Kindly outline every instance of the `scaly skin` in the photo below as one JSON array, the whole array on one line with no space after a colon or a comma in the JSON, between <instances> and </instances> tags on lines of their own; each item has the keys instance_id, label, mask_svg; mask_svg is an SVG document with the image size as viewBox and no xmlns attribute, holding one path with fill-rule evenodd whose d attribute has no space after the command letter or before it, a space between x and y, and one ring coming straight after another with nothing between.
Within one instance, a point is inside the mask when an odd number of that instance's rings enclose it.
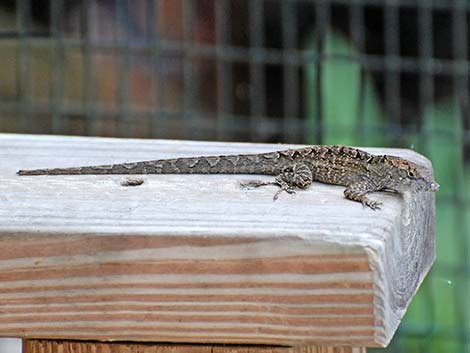
<instances>
[{"instance_id":1,"label":"scaly skin","mask_svg":"<svg viewBox=\"0 0 470 353\"><path fill-rule=\"evenodd\" d=\"M273 182L252 181L242 184L246 187L256 187L272 184L278 185L281 189L275 194L274 199L278 197L280 191L294 193L296 189L304 189L309 187L313 181L319 181L324 183L345 186L344 194L346 198L359 202L372 209L380 209L380 203L366 197L368 193L385 190L402 193L407 192L434 192L438 190L439 186L426 169L403 158L385 155L373 155L361 150L344 146L328 146L316 145L308 147L267 153L239 155L194 157L158 160L119 164L66 168L26 170L19 170L18 175L65 175L106 174L261 174L277 176Z\"/></svg>"}]
</instances>

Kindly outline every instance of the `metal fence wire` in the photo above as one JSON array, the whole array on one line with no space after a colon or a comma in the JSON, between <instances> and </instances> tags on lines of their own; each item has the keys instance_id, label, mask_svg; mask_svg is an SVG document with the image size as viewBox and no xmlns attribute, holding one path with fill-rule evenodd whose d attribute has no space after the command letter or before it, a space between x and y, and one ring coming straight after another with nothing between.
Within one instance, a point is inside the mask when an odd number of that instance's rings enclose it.
<instances>
[{"instance_id":1,"label":"metal fence wire","mask_svg":"<svg viewBox=\"0 0 470 353\"><path fill-rule=\"evenodd\" d=\"M0 132L10 132L274 142L398 146L417 149L432 159L441 188L438 194L437 239L438 258L432 272L421 288L389 349L390 352L470 352L470 169L469 22L470 0L159 0L1 0L0 8Z\"/></svg>"}]
</instances>

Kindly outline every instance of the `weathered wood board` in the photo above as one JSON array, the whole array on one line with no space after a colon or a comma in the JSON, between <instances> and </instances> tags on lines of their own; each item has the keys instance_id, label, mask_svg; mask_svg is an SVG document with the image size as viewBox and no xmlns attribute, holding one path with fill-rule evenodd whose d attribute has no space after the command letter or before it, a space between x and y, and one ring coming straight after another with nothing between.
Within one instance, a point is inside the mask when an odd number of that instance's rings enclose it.
<instances>
[{"instance_id":1,"label":"weathered wood board","mask_svg":"<svg viewBox=\"0 0 470 353\"><path fill-rule=\"evenodd\" d=\"M275 186L246 191L239 188L239 182L254 177L242 175L146 175L142 186L126 187L119 185L125 176L47 176L19 177L14 173L19 169L115 163L182 156L263 152L292 147L279 145L92 138L0 134L0 336L8 337L234 344L385 346L389 342L414 294L434 260L434 194L426 193L405 197L394 194L373 194L374 198L383 202L383 210L373 211L343 197L343 187L315 183L310 189L292 195L282 194L278 201L272 202ZM365 149L371 152L398 155L430 167L429 161L411 150Z\"/></svg>"},{"instance_id":2,"label":"weathered wood board","mask_svg":"<svg viewBox=\"0 0 470 353\"><path fill-rule=\"evenodd\" d=\"M26 353L122 353L366 353L366 348L357 348L345 346L336 347L300 346L296 347L262 346L204 345L161 344L121 343L107 343L80 341L60 341L38 340L33 339L31 340L25 340L23 352Z\"/></svg>"}]
</instances>

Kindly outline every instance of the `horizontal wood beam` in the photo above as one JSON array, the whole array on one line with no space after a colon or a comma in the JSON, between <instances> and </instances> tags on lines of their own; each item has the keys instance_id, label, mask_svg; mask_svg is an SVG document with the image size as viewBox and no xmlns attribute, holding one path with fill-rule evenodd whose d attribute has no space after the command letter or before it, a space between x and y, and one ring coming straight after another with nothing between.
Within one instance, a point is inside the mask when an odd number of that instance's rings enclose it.
<instances>
[{"instance_id":1,"label":"horizontal wood beam","mask_svg":"<svg viewBox=\"0 0 470 353\"><path fill-rule=\"evenodd\" d=\"M434 260L434 195L429 193L402 196L382 193L373 196L384 204L381 210L373 211L343 197L343 187L317 183L295 195L283 195L273 203L274 186L250 191L239 189L239 182L253 177L242 175L145 175L143 185L133 187L120 185L126 176L50 176L20 177L15 174L18 169L90 165L185 156L266 152L291 147L276 145L15 135L0 135L0 336L10 337L84 340L303 346L385 346L390 341L409 303ZM373 153L399 155L431 169L429 161L411 150L366 149Z\"/></svg>"},{"instance_id":2,"label":"horizontal wood beam","mask_svg":"<svg viewBox=\"0 0 470 353\"><path fill-rule=\"evenodd\" d=\"M148 344L125 342L127 343L119 343L115 342L111 343L78 341L60 341L27 339L23 341L23 353L94 353L98 352L103 353L366 353L366 348L342 347L324 347L310 346L290 347L268 346L249 346L193 345L169 344Z\"/></svg>"}]
</instances>

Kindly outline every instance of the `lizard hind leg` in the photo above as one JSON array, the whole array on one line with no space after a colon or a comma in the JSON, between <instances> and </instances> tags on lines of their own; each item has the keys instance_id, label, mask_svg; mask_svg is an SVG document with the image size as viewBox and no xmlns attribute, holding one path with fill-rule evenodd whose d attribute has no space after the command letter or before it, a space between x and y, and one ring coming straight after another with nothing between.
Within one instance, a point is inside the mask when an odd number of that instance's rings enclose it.
<instances>
[{"instance_id":1,"label":"lizard hind leg","mask_svg":"<svg viewBox=\"0 0 470 353\"><path fill-rule=\"evenodd\" d=\"M258 180L249 181L241 184L242 187L258 187L268 185L277 185L280 189L273 195L273 200L277 200L280 194L285 191L290 194L294 194L296 189L304 189L310 186L313 180L313 176L311 170L307 165L303 164L296 164L286 168L277 176L273 182L266 182Z\"/></svg>"},{"instance_id":2,"label":"lizard hind leg","mask_svg":"<svg viewBox=\"0 0 470 353\"><path fill-rule=\"evenodd\" d=\"M311 169L305 164L300 163L286 168L276 177L275 182L280 188L272 198L276 201L280 194L284 191L290 194L295 193L295 189L303 189L307 188L312 184L313 180L313 175Z\"/></svg>"},{"instance_id":3,"label":"lizard hind leg","mask_svg":"<svg viewBox=\"0 0 470 353\"><path fill-rule=\"evenodd\" d=\"M354 184L350 185L344 190L344 194L347 199L354 201L361 202L363 206L366 206L373 210L376 210L381 208L382 203L374 200L369 199L366 195L368 192L375 191L368 188L366 184L357 183L359 184Z\"/></svg>"}]
</instances>

